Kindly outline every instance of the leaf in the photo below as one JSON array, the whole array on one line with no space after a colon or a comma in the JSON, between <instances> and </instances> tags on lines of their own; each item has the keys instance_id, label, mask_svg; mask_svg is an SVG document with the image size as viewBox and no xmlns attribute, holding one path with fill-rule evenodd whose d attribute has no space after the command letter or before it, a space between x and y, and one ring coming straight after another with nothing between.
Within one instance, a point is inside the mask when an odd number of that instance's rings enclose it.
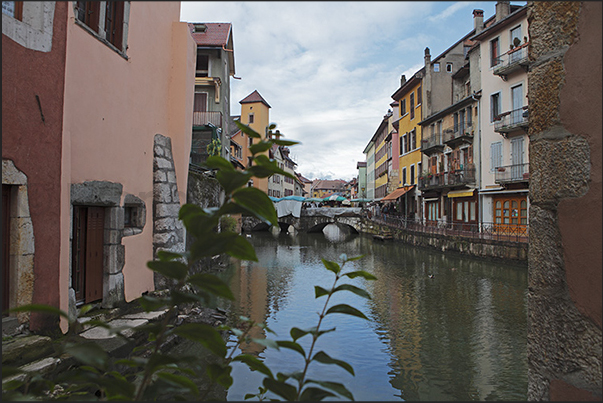
<instances>
[{"instance_id":1,"label":"leaf","mask_svg":"<svg viewBox=\"0 0 603 403\"><path fill-rule=\"evenodd\" d=\"M237 237L228 245L229 247L226 253L233 257L244 260L258 261L255 250L249 241L247 241L242 235L237 235Z\"/></svg>"},{"instance_id":2,"label":"leaf","mask_svg":"<svg viewBox=\"0 0 603 403\"><path fill-rule=\"evenodd\" d=\"M226 232L218 233L212 232L197 237L190 246L190 250L193 261L197 260L204 257L209 257L221 254L227 252L231 246L230 245L238 236L237 234L230 232Z\"/></svg>"},{"instance_id":3,"label":"leaf","mask_svg":"<svg viewBox=\"0 0 603 403\"><path fill-rule=\"evenodd\" d=\"M185 204L180 207L178 219L182 220L186 217L193 215L199 214L206 215L206 214L200 206L194 204L189 203Z\"/></svg>"},{"instance_id":4,"label":"leaf","mask_svg":"<svg viewBox=\"0 0 603 403\"><path fill-rule=\"evenodd\" d=\"M335 394L320 388L312 387L306 387L303 391L299 399L301 401L321 401L326 397L335 396Z\"/></svg>"},{"instance_id":5,"label":"leaf","mask_svg":"<svg viewBox=\"0 0 603 403\"><path fill-rule=\"evenodd\" d=\"M256 357L248 354L241 354L235 357L234 357L232 361L239 361L244 363L252 370L256 370L272 378L273 376L271 370L260 360Z\"/></svg>"},{"instance_id":6,"label":"leaf","mask_svg":"<svg viewBox=\"0 0 603 403\"><path fill-rule=\"evenodd\" d=\"M288 401L296 400L297 394L297 390L295 387L284 382L280 382L272 378L263 378L263 384L267 389Z\"/></svg>"},{"instance_id":7,"label":"leaf","mask_svg":"<svg viewBox=\"0 0 603 403\"><path fill-rule=\"evenodd\" d=\"M358 295L367 299L371 299L371 295L365 290L356 286L348 284L342 284L338 286L333 290L333 293L345 290L350 291Z\"/></svg>"},{"instance_id":8,"label":"leaf","mask_svg":"<svg viewBox=\"0 0 603 403\"><path fill-rule=\"evenodd\" d=\"M353 395L343 384L335 382L324 381L320 381L308 380L309 383L315 383L326 388L331 390L345 397L350 401L354 401Z\"/></svg>"},{"instance_id":9,"label":"leaf","mask_svg":"<svg viewBox=\"0 0 603 403\"><path fill-rule=\"evenodd\" d=\"M294 341L312 332L312 330L308 331L300 329L296 327L292 327L290 331L290 334Z\"/></svg>"},{"instance_id":10,"label":"leaf","mask_svg":"<svg viewBox=\"0 0 603 403\"><path fill-rule=\"evenodd\" d=\"M317 352L312 359L313 361L317 361L324 364L333 364L337 365L341 367L350 373L350 374L355 375L354 371L352 366L346 362L336 359L334 359L324 352L322 351Z\"/></svg>"},{"instance_id":11,"label":"leaf","mask_svg":"<svg viewBox=\"0 0 603 403\"><path fill-rule=\"evenodd\" d=\"M282 146L286 146L286 147L295 145L299 144L303 144L301 142L288 140L274 139L275 140L271 140L276 144Z\"/></svg>"},{"instance_id":12,"label":"leaf","mask_svg":"<svg viewBox=\"0 0 603 403\"><path fill-rule=\"evenodd\" d=\"M362 277L367 280L377 280L377 277L365 271L359 270L361 271L348 272L350 273L343 274L349 278Z\"/></svg>"},{"instance_id":13,"label":"leaf","mask_svg":"<svg viewBox=\"0 0 603 403\"><path fill-rule=\"evenodd\" d=\"M273 340L264 338L251 338L251 341L264 346L266 347L273 348L279 350L279 346L277 342Z\"/></svg>"},{"instance_id":14,"label":"leaf","mask_svg":"<svg viewBox=\"0 0 603 403\"><path fill-rule=\"evenodd\" d=\"M146 263L150 269L172 279L181 280L185 278L188 271L188 266L180 262L174 261L150 261Z\"/></svg>"},{"instance_id":15,"label":"leaf","mask_svg":"<svg viewBox=\"0 0 603 403\"><path fill-rule=\"evenodd\" d=\"M315 298L318 298L324 295L327 295L331 292L319 286L315 286Z\"/></svg>"},{"instance_id":16,"label":"leaf","mask_svg":"<svg viewBox=\"0 0 603 403\"><path fill-rule=\"evenodd\" d=\"M306 356L305 352L302 346L297 343L293 341L288 341L285 340L281 341L277 341L278 346L284 348L290 349L295 351L299 353L305 358Z\"/></svg>"},{"instance_id":17,"label":"leaf","mask_svg":"<svg viewBox=\"0 0 603 403\"><path fill-rule=\"evenodd\" d=\"M204 165L211 169L217 169L221 171L235 171L235 169L231 162L224 158L219 156L209 156L206 161Z\"/></svg>"},{"instance_id":18,"label":"leaf","mask_svg":"<svg viewBox=\"0 0 603 403\"><path fill-rule=\"evenodd\" d=\"M230 300L234 300L234 296L228 284L215 275L208 273L198 273L191 276L187 279L187 283L193 284L193 285L216 296L225 298Z\"/></svg>"},{"instance_id":19,"label":"leaf","mask_svg":"<svg viewBox=\"0 0 603 403\"><path fill-rule=\"evenodd\" d=\"M252 129L250 126L242 124L241 122L235 120L234 122L237 127L244 133L253 138L261 138L261 135Z\"/></svg>"},{"instance_id":20,"label":"leaf","mask_svg":"<svg viewBox=\"0 0 603 403\"><path fill-rule=\"evenodd\" d=\"M261 141L261 142L254 144L253 145L249 147L249 151L253 154L258 154L264 152L268 150L273 146L270 142Z\"/></svg>"},{"instance_id":21,"label":"leaf","mask_svg":"<svg viewBox=\"0 0 603 403\"><path fill-rule=\"evenodd\" d=\"M340 304L330 307L325 314L326 315L333 313L341 313L359 317L365 319L369 320L368 319L361 311L346 304Z\"/></svg>"},{"instance_id":22,"label":"leaf","mask_svg":"<svg viewBox=\"0 0 603 403\"><path fill-rule=\"evenodd\" d=\"M227 389L233 384L233 380L230 374L233 367L227 366L222 366L218 364L212 363L207 366L206 371L210 378L214 380L221 385Z\"/></svg>"},{"instance_id":23,"label":"leaf","mask_svg":"<svg viewBox=\"0 0 603 403\"><path fill-rule=\"evenodd\" d=\"M341 268L338 263L331 261L329 261L323 258L321 258L323 264L327 270L331 271L336 274L337 274L340 272Z\"/></svg>"},{"instance_id":24,"label":"leaf","mask_svg":"<svg viewBox=\"0 0 603 403\"><path fill-rule=\"evenodd\" d=\"M9 312L35 312L42 313L55 314L64 317L69 320L69 317L67 313L57 308L48 305L40 304L27 304L23 305L9 309Z\"/></svg>"},{"instance_id":25,"label":"leaf","mask_svg":"<svg viewBox=\"0 0 603 403\"><path fill-rule=\"evenodd\" d=\"M216 178L224 189L227 195L228 194L232 193L234 190L247 184L252 175L251 173L239 171L221 171L216 174Z\"/></svg>"},{"instance_id":26,"label":"leaf","mask_svg":"<svg viewBox=\"0 0 603 403\"><path fill-rule=\"evenodd\" d=\"M162 378L170 383L186 388L194 394L199 396L199 391L197 386L187 377L166 372L158 372L157 375L158 377Z\"/></svg>"},{"instance_id":27,"label":"leaf","mask_svg":"<svg viewBox=\"0 0 603 403\"><path fill-rule=\"evenodd\" d=\"M245 188L239 189L233 193L233 199L239 204L252 212L255 216L263 221L271 223L273 225L278 226L278 221L274 205L265 192L253 187L247 187Z\"/></svg>"},{"instance_id":28,"label":"leaf","mask_svg":"<svg viewBox=\"0 0 603 403\"><path fill-rule=\"evenodd\" d=\"M184 254L169 251L161 250L157 251L157 256L160 261L170 261L182 258Z\"/></svg>"},{"instance_id":29,"label":"leaf","mask_svg":"<svg viewBox=\"0 0 603 403\"><path fill-rule=\"evenodd\" d=\"M78 343L67 343L65 346L65 352L73 357L85 365L88 365L93 367L102 369L106 368L108 360L108 355L99 345L94 342L82 342Z\"/></svg>"},{"instance_id":30,"label":"leaf","mask_svg":"<svg viewBox=\"0 0 603 403\"><path fill-rule=\"evenodd\" d=\"M220 357L224 357L227 351L225 343L220 334L213 326L199 323L189 323L178 326L174 329L174 333L185 338L198 342Z\"/></svg>"},{"instance_id":31,"label":"leaf","mask_svg":"<svg viewBox=\"0 0 603 403\"><path fill-rule=\"evenodd\" d=\"M139 302L142 307L146 312L150 312L164 307L168 304L168 300L164 298L160 298L144 295L139 298Z\"/></svg>"},{"instance_id":32,"label":"leaf","mask_svg":"<svg viewBox=\"0 0 603 403\"><path fill-rule=\"evenodd\" d=\"M360 255L355 257L349 258L347 258L348 263L350 261L355 261L360 259L366 256L367 255Z\"/></svg>"}]
</instances>

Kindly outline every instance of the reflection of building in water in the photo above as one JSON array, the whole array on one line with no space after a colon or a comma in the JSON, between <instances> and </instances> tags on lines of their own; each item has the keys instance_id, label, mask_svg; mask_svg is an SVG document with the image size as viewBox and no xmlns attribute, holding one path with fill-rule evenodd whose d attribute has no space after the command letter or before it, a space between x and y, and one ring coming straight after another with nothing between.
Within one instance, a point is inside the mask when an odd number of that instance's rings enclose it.
<instances>
[{"instance_id":1,"label":"reflection of building in water","mask_svg":"<svg viewBox=\"0 0 603 403\"><path fill-rule=\"evenodd\" d=\"M300 248L295 246L263 247L255 245L256 254L260 263L245 261L240 261L240 268L231 281L231 289L236 298L233 309L239 315L245 316L257 323L267 324L269 317L275 315L281 309L291 287L292 270L286 263L300 260ZM257 355L264 351L265 347L257 343L252 342L241 345L241 353ZM256 326L250 332L249 337L257 339L265 339L267 335L264 330Z\"/></svg>"},{"instance_id":2,"label":"reflection of building in water","mask_svg":"<svg viewBox=\"0 0 603 403\"><path fill-rule=\"evenodd\" d=\"M419 316L419 295L413 290L417 288L413 278L401 277L396 277L394 281L389 281L391 276L391 267L386 267L373 258L372 266L374 270L373 274L383 281L375 281L370 283L369 290L372 296L372 305L379 320L389 337L389 345L392 355L397 358L397 362L392 363L396 375L391 381L393 387L401 391L405 400L419 400L418 385L421 380L422 364L420 355L422 340L421 320Z\"/></svg>"},{"instance_id":3,"label":"reflection of building in water","mask_svg":"<svg viewBox=\"0 0 603 403\"><path fill-rule=\"evenodd\" d=\"M258 323L264 323L267 316L267 311L266 302L268 297L267 282L267 273L266 269L249 261L241 261L241 266L231 283L231 288L235 296L234 309L240 315L245 316ZM252 342L243 344L240 347L242 353L254 355L259 355L266 347ZM265 338L265 333L260 327L254 327L250 332L249 336L253 338L261 339Z\"/></svg>"}]
</instances>

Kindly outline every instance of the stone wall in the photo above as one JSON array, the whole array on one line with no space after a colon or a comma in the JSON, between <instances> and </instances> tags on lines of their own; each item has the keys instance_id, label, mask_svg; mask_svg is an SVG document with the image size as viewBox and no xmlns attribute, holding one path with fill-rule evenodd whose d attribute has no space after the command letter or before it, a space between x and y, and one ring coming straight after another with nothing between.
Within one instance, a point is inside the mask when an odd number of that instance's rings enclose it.
<instances>
[{"instance_id":1,"label":"stone wall","mask_svg":"<svg viewBox=\"0 0 603 403\"><path fill-rule=\"evenodd\" d=\"M602 223L601 149L602 145L601 99L602 77L601 38L602 2L528 2L530 70L528 74L530 157L530 229L528 311L528 400L601 400L602 374L602 297L602 261L601 257Z\"/></svg>"},{"instance_id":2,"label":"stone wall","mask_svg":"<svg viewBox=\"0 0 603 403\"><path fill-rule=\"evenodd\" d=\"M414 246L432 249L442 252L450 252L463 254L481 258L507 260L512 260L519 263L523 262L527 262L528 254L528 244L526 243L484 239L475 239L466 237L427 233L393 228L364 218L364 224L361 228L361 232L376 235L389 235L395 240Z\"/></svg>"},{"instance_id":3,"label":"stone wall","mask_svg":"<svg viewBox=\"0 0 603 403\"><path fill-rule=\"evenodd\" d=\"M154 172L153 189L153 215L154 219L153 236L153 251L155 259L158 251L162 250L180 253L185 252L185 229L178 217L180 206L180 201L172 153L171 139L160 134L156 134L154 140L154 157L153 168ZM166 277L154 272L155 289L165 289L168 285Z\"/></svg>"}]
</instances>

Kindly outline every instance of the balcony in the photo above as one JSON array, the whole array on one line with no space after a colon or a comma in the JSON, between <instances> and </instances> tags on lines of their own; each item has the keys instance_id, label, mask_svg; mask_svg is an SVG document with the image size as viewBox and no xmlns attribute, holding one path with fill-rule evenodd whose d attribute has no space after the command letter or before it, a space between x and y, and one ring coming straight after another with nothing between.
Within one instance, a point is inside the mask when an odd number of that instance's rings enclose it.
<instances>
[{"instance_id":1,"label":"balcony","mask_svg":"<svg viewBox=\"0 0 603 403\"><path fill-rule=\"evenodd\" d=\"M221 128L222 126L222 112L193 112L193 127L199 127L212 125Z\"/></svg>"},{"instance_id":2,"label":"balcony","mask_svg":"<svg viewBox=\"0 0 603 403\"><path fill-rule=\"evenodd\" d=\"M423 139L421 143L421 151L428 156L439 152L443 152L444 146L441 135L437 133L429 137Z\"/></svg>"},{"instance_id":3,"label":"balcony","mask_svg":"<svg viewBox=\"0 0 603 403\"><path fill-rule=\"evenodd\" d=\"M475 174L476 170L474 164L469 164L466 168L434 174L429 174L425 177L423 176L419 178L419 190L426 190L440 188L449 188L462 185L475 184Z\"/></svg>"},{"instance_id":4,"label":"balcony","mask_svg":"<svg viewBox=\"0 0 603 403\"><path fill-rule=\"evenodd\" d=\"M529 163L523 163L525 164L520 164L498 167L495 172L495 183L502 184L516 183L523 182L529 182Z\"/></svg>"},{"instance_id":5,"label":"balcony","mask_svg":"<svg viewBox=\"0 0 603 403\"><path fill-rule=\"evenodd\" d=\"M444 143L453 149L463 144L473 144L473 140L474 128L471 122L464 122L445 129L443 134L444 138Z\"/></svg>"},{"instance_id":6,"label":"balcony","mask_svg":"<svg viewBox=\"0 0 603 403\"><path fill-rule=\"evenodd\" d=\"M528 48L526 43L509 51L509 52L497 58L497 66L493 70L493 74L500 76L505 81L508 75L523 68L526 72L529 64L528 59Z\"/></svg>"},{"instance_id":7,"label":"balcony","mask_svg":"<svg viewBox=\"0 0 603 403\"><path fill-rule=\"evenodd\" d=\"M494 125L494 130L499 133L502 133L506 137L507 134L523 129L525 131L527 131L528 125L528 106L524 106L524 107L503 113L499 115L495 120Z\"/></svg>"}]
</instances>

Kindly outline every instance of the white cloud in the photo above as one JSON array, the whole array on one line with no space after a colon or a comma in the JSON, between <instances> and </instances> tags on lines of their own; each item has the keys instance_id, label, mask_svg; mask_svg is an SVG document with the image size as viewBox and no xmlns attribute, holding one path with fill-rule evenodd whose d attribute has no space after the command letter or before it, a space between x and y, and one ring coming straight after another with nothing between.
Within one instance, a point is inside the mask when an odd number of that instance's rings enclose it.
<instances>
[{"instance_id":1,"label":"white cloud","mask_svg":"<svg viewBox=\"0 0 603 403\"><path fill-rule=\"evenodd\" d=\"M393 101L390 97L400 85L400 75L405 74L408 79L423 66L424 47L430 47L433 58L473 28L471 11L463 11L464 20L457 17L464 8L481 8L487 11L482 2L260 2L187 2L181 2L181 20L192 22L230 22L233 26L236 75L242 80L231 80L231 114L240 115L239 101L256 89L271 106L270 118L288 139L304 143L291 147L291 153L298 165L297 171L308 178L339 179L349 180L357 175L356 162L366 160L363 151Z\"/></svg>"}]
</instances>

